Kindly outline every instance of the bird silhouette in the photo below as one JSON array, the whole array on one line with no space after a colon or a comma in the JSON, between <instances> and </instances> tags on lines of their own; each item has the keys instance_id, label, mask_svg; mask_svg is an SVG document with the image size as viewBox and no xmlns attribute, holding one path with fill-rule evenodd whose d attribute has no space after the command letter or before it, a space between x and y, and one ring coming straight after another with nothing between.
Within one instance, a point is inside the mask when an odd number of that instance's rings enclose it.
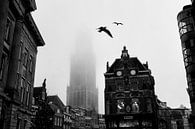
<instances>
[{"instance_id":1,"label":"bird silhouette","mask_svg":"<svg viewBox=\"0 0 195 129\"><path fill-rule=\"evenodd\" d=\"M105 27L104 27L100 26L102 27L96 28L99 30L97 31L101 33L102 31L106 33L112 38L113 38L113 37L110 31Z\"/></svg>"},{"instance_id":2,"label":"bird silhouette","mask_svg":"<svg viewBox=\"0 0 195 129\"><path fill-rule=\"evenodd\" d=\"M123 23L117 22L113 22L114 25L115 23L118 27L118 25L123 25Z\"/></svg>"}]
</instances>

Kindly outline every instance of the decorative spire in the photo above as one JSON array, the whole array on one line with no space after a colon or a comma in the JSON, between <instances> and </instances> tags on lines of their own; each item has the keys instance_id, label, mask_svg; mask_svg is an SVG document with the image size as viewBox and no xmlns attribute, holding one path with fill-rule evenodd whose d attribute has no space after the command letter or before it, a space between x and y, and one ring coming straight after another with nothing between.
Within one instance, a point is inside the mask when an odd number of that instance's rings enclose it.
<instances>
[{"instance_id":1,"label":"decorative spire","mask_svg":"<svg viewBox=\"0 0 195 129\"><path fill-rule=\"evenodd\" d=\"M109 66L109 62L107 60L107 68L106 66L107 70L108 72Z\"/></svg>"},{"instance_id":2,"label":"decorative spire","mask_svg":"<svg viewBox=\"0 0 195 129\"><path fill-rule=\"evenodd\" d=\"M42 84L42 88L43 86L45 89L46 85L46 78L45 78Z\"/></svg>"},{"instance_id":3,"label":"decorative spire","mask_svg":"<svg viewBox=\"0 0 195 129\"><path fill-rule=\"evenodd\" d=\"M126 46L124 46L122 51L121 58L129 58L128 50L126 50Z\"/></svg>"}]
</instances>

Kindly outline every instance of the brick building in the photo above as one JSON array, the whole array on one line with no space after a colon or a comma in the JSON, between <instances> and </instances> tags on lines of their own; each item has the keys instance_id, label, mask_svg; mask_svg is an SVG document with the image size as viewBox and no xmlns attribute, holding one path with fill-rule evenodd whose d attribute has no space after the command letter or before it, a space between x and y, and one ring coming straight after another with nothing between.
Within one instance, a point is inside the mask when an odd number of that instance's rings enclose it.
<instances>
[{"instance_id":1,"label":"brick building","mask_svg":"<svg viewBox=\"0 0 195 129\"><path fill-rule=\"evenodd\" d=\"M50 95L52 96L47 96L47 102L49 106L50 106L54 113L52 119L53 117L53 123L52 128L55 129L63 129L64 125L64 118L65 106L61 100L57 95Z\"/></svg>"},{"instance_id":2,"label":"brick building","mask_svg":"<svg viewBox=\"0 0 195 129\"><path fill-rule=\"evenodd\" d=\"M179 31L181 42L182 51L184 64L186 73L186 77L188 86L187 91L189 95L190 102L192 111L192 113L190 117L190 122L194 129L195 129L195 5L194 0L192 0L192 4L188 5L185 5L182 10L178 13L177 18Z\"/></svg>"},{"instance_id":3,"label":"brick building","mask_svg":"<svg viewBox=\"0 0 195 129\"><path fill-rule=\"evenodd\" d=\"M105 91L105 123L107 129L141 129L139 128L148 129L191 129L191 127L188 120L191 113L190 109L184 107L176 108L171 108L167 106L166 102L163 102L158 99L154 92L154 79L149 68L147 63L143 64L135 57L130 57L125 46L122 52L121 58L116 59L110 67L107 62L107 72L103 75L105 75L105 84L106 82Z\"/></svg>"},{"instance_id":4,"label":"brick building","mask_svg":"<svg viewBox=\"0 0 195 129\"><path fill-rule=\"evenodd\" d=\"M34 79L36 59L37 53L37 47L42 46L45 44L39 31L31 15L32 11L36 10L36 5L35 0L1 0L0 3L0 64L0 127L3 129L28 129L32 126L31 119L31 114L32 116L31 108Z\"/></svg>"},{"instance_id":5,"label":"brick building","mask_svg":"<svg viewBox=\"0 0 195 129\"><path fill-rule=\"evenodd\" d=\"M105 116L106 128L109 129L117 128L118 129L139 129L137 128L157 129L157 108L156 99L154 91L154 79L149 68L147 63L143 64L135 57L130 57L127 50L125 46L122 51L121 58L117 58L111 66L107 63L107 70L105 74L105 112Z\"/></svg>"}]
</instances>

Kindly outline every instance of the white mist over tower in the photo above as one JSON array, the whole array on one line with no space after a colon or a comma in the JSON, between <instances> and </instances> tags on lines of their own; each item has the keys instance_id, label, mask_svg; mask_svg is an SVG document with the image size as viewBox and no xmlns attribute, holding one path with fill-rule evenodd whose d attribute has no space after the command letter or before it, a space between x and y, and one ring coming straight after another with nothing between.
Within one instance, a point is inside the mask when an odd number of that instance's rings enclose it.
<instances>
[{"instance_id":1,"label":"white mist over tower","mask_svg":"<svg viewBox=\"0 0 195 129\"><path fill-rule=\"evenodd\" d=\"M96 68L95 55L93 49L92 40L91 36L89 32L85 30L81 30L78 35L76 41L75 49L71 57L70 72L70 83L68 87L67 88L67 104L72 106L75 107L81 107L89 109L94 110L98 113L98 90L96 86Z\"/></svg>"}]
</instances>

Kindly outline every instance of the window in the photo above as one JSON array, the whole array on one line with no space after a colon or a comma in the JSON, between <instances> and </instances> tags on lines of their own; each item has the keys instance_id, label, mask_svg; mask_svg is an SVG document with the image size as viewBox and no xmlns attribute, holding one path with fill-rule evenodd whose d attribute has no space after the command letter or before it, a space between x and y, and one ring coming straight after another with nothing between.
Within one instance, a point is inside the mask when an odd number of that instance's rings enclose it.
<instances>
[{"instance_id":1,"label":"window","mask_svg":"<svg viewBox=\"0 0 195 129\"><path fill-rule=\"evenodd\" d=\"M18 59L21 60L22 50L23 42L21 40L19 46Z\"/></svg>"},{"instance_id":2,"label":"window","mask_svg":"<svg viewBox=\"0 0 195 129\"><path fill-rule=\"evenodd\" d=\"M17 118L17 122L16 129L21 129L21 119L19 118Z\"/></svg>"},{"instance_id":3,"label":"window","mask_svg":"<svg viewBox=\"0 0 195 129\"><path fill-rule=\"evenodd\" d=\"M34 56L30 55L29 62L29 72L32 73L33 69L33 57Z\"/></svg>"},{"instance_id":4,"label":"window","mask_svg":"<svg viewBox=\"0 0 195 129\"><path fill-rule=\"evenodd\" d=\"M119 99L118 101L117 99L117 113L123 113L125 109L125 103L123 99Z\"/></svg>"},{"instance_id":5,"label":"window","mask_svg":"<svg viewBox=\"0 0 195 129\"><path fill-rule=\"evenodd\" d=\"M57 109L57 113L60 113L60 109Z\"/></svg>"},{"instance_id":6,"label":"window","mask_svg":"<svg viewBox=\"0 0 195 129\"><path fill-rule=\"evenodd\" d=\"M119 84L116 86L116 90L121 91L125 90L124 89L124 85Z\"/></svg>"},{"instance_id":7,"label":"window","mask_svg":"<svg viewBox=\"0 0 195 129\"><path fill-rule=\"evenodd\" d=\"M8 16L6 26L5 37L5 41L9 44L8 40L9 38L10 31L11 27L11 20Z\"/></svg>"},{"instance_id":8,"label":"window","mask_svg":"<svg viewBox=\"0 0 195 129\"><path fill-rule=\"evenodd\" d=\"M24 91L25 81L22 77L20 89L20 101L23 102L24 100Z\"/></svg>"},{"instance_id":9,"label":"window","mask_svg":"<svg viewBox=\"0 0 195 129\"><path fill-rule=\"evenodd\" d=\"M26 78L26 67L24 66L22 66L22 73L21 73L23 78Z\"/></svg>"},{"instance_id":10,"label":"window","mask_svg":"<svg viewBox=\"0 0 195 129\"><path fill-rule=\"evenodd\" d=\"M26 105L29 106L30 96L30 85L28 84L26 88Z\"/></svg>"},{"instance_id":11,"label":"window","mask_svg":"<svg viewBox=\"0 0 195 129\"><path fill-rule=\"evenodd\" d=\"M60 121L58 120L60 120L58 116L57 118L57 126L61 125L60 124Z\"/></svg>"},{"instance_id":12,"label":"window","mask_svg":"<svg viewBox=\"0 0 195 129\"><path fill-rule=\"evenodd\" d=\"M62 118L59 118L59 126L62 126Z\"/></svg>"},{"instance_id":13,"label":"window","mask_svg":"<svg viewBox=\"0 0 195 129\"><path fill-rule=\"evenodd\" d=\"M139 113L140 111L139 99L138 98L134 98L132 99L131 108L133 113Z\"/></svg>"},{"instance_id":14,"label":"window","mask_svg":"<svg viewBox=\"0 0 195 129\"><path fill-rule=\"evenodd\" d=\"M191 56L191 50L189 49L185 49L183 52L184 59L185 58L189 56Z\"/></svg>"},{"instance_id":15,"label":"window","mask_svg":"<svg viewBox=\"0 0 195 129\"><path fill-rule=\"evenodd\" d=\"M27 87L25 87L27 86L23 87L23 104L26 105L27 97L26 91Z\"/></svg>"},{"instance_id":16,"label":"window","mask_svg":"<svg viewBox=\"0 0 195 129\"><path fill-rule=\"evenodd\" d=\"M22 40L19 45L18 58L18 64L17 73L22 73L22 70L21 72L22 69L21 70L22 59L22 43L23 45Z\"/></svg>"},{"instance_id":17,"label":"window","mask_svg":"<svg viewBox=\"0 0 195 129\"><path fill-rule=\"evenodd\" d=\"M134 113L138 113L140 109L139 106L139 105L136 101L132 103L132 112Z\"/></svg>"},{"instance_id":18,"label":"window","mask_svg":"<svg viewBox=\"0 0 195 129\"><path fill-rule=\"evenodd\" d=\"M57 125L57 117L54 117L54 125Z\"/></svg>"},{"instance_id":19,"label":"window","mask_svg":"<svg viewBox=\"0 0 195 129\"><path fill-rule=\"evenodd\" d=\"M110 104L109 101L106 101L106 114L110 114L110 106L109 108Z\"/></svg>"},{"instance_id":20,"label":"window","mask_svg":"<svg viewBox=\"0 0 195 129\"><path fill-rule=\"evenodd\" d=\"M42 95L42 100L45 100L45 92L43 90Z\"/></svg>"},{"instance_id":21,"label":"window","mask_svg":"<svg viewBox=\"0 0 195 129\"><path fill-rule=\"evenodd\" d=\"M25 47L25 49L23 53L23 65L26 66L27 65L28 55L28 51Z\"/></svg>"},{"instance_id":22,"label":"window","mask_svg":"<svg viewBox=\"0 0 195 129\"><path fill-rule=\"evenodd\" d=\"M195 42L194 39L191 39L190 42L190 46L193 47L195 46L194 43Z\"/></svg>"},{"instance_id":23,"label":"window","mask_svg":"<svg viewBox=\"0 0 195 129\"><path fill-rule=\"evenodd\" d=\"M16 84L15 83L17 90L19 90L21 78L20 79L20 75L21 74L17 73L17 77Z\"/></svg>"},{"instance_id":24,"label":"window","mask_svg":"<svg viewBox=\"0 0 195 129\"><path fill-rule=\"evenodd\" d=\"M195 63L195 62L193 62L192 50L190 49L183 49L183 53L184 63L185 67L186 67L194 63ZM191 45L193 45L192 43ZM189 41L189 43L190 43L190 42Z\"/></svg>"},{"instance_id":25,"label":"window","mask_svg":"<svg viewBox=\"0 0 195 129\"><path fill-rule=\"evenodd\" d=\"M110 128L116 128L117 127L117 123L115 121L112 121L108 122L109 129Z\"/></svg>"},{"instance_id":26,"label":"window","mask_svg":"<svg viewBox=\"0 0 195 129\"><path fill-rule=\"evenodd\" d=\"M26 129L27 124L27 120L24 120L24 121L23 125L24 124L23 128Z\"/></svg>"},{"instance_id":27,"label":"window","mask_svg":"<svg viewBox=\"0 0 195 129\"><path fill-rule=\"evenodd\" d=\"M21 63L22 62L18 61L17 72L19 75L21 72Z\"/></svg>"},{"instance_id":28,"label":"window","mask_svg":"<svg viewBox=\"0 0 195 129\"><path fill-rule=\"evenodd\" d=\"M142 121L142 126L145 127L152 127L152 121L147 120L143 120L145 121Z\"/></svg>"},{"instance_id":29,"label":"window","mask_svg":"<svg viewBox=\"0 0 195 129\"><path fill-rule=\"evenodd\" d=\"M146 100L147 108L146 109L148 110L145 110L149 113L153 112L152 111L152 102L150 98L147 98Z\"/></svg>"},{"instance_id":30,"label":"window","mask_svg":"<svg viewBox=\"0 0 195 129\"><path fill-rule=\"evenodd\" d=\"M190 64L191 66L193 62L191 61L193 61L191 56L189 57L188 57L184 59L184 63L185 67L189 66Z\"/></svg>"},{"instance_id":31,"label":"window","mask_svg":"<svg viewBox=\"0 0 195 129\"><path fill-rule=\"evenodd\" d=\"M186 33L186 32L193 31L194 30L193 21L192 17L189 17L184 19L178 23L180 36Z\"/></svg>"},{"instance_id":32,"label":"window","mask_svg":"<svg viewBox=\"0 0 195 129\"><path fill-rule=\"evenodd\" d=\"M5 73L3 73L5 68L5 64L7 59L7 54L3 51L2 57L1 58L0 71L0 78L2 81L3 78L3 74Z\"/></svg>"}]
</instances>

